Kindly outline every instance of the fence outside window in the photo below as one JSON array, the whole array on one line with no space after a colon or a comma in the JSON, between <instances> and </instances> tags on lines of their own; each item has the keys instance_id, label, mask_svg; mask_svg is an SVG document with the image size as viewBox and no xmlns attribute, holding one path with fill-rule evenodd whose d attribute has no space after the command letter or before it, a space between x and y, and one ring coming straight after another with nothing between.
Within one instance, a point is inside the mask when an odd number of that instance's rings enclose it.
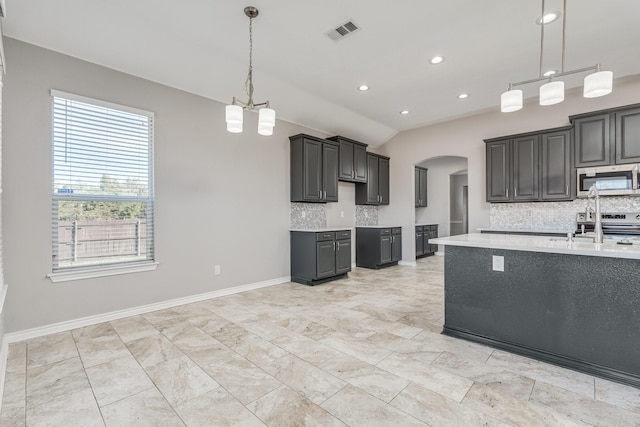
<instances>
[{"instance_id":1,"label":"fence outside window","mask_svg":"<svg viewBox=\"0 0 640 427\"><path fill-rule=\"evenodd\" d=\"M61 268L92 264L99 264L107 262L121 262L142 260L146 259L147 251L147 220L128 219L126 220L99 220L77 221L59 221L58 226L58 249L56 267Z\"/></svg>"}]
</instances>

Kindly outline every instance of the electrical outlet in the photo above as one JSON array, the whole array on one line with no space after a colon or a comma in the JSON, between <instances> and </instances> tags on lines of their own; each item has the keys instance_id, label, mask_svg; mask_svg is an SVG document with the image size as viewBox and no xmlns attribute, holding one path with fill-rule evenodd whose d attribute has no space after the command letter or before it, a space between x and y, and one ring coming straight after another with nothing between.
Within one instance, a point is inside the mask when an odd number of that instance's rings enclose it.
<instances>
[{"instance_id":1,"label":"electrical outlet","mask_svg":"<svg viewBox=\"0 0 640 427\"><path fill-rule=\"evenodd\" d=\"M340 217L343 218L344 218L344 211L341 211L340 213Z\"/></svg>"},{"instance_id":2,"label":"electrical outlet","mask_svg":"<svg viewBox=\"0 0 640 427\"><path fill-rule=\"evenodd\" d=\"M492 256L492 267L493 271L497 271L504 272L504 256L494 256L496 255Z\"/></svg>"},{"instance_id":3,"label":"electrical outlet","mask_svg":"<svg viewBox=\"0 0 640 427\"><path fill-rule=\"evenodd\" d=\"M221 270L220 265L215 265L214 269L214 273L215 275L219 275L221 274Z\"/></svg>"}]
</instances>

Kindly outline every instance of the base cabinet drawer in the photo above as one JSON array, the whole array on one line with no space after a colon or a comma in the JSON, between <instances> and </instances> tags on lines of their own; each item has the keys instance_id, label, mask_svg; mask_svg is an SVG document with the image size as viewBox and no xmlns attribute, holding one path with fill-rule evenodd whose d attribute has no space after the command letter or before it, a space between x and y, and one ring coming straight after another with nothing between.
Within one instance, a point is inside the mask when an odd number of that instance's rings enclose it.
<instances>
[{"instance_id":1,"label":"base cabinet drawer","mask_svg":"<svg viewBox=\"0 0 640 427\"><path fill-rule=\"evenodd\" d=\"M310 285L314 285L344 277L351 269L351 230L337 230L320 232L306 231L290 231L291 271L291 280L295 282Z\"/></svg>"}]
</instances>

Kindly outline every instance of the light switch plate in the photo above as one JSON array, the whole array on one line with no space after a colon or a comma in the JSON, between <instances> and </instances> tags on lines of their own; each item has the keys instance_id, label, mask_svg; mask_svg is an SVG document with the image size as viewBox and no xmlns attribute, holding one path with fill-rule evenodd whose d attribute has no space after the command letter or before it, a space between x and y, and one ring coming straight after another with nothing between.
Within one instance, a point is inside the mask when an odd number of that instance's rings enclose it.
<instances>
[{"instance_id":1,"label":"light switch plate","mask_svg":"<svg viewBox=\"0 0 640 427\"><path fill-rule=\"evenodd\" d=\"M493 257L492 255L492 267L493 271L497 271L504 272L504 256L498 256L494 255Z\"/></svg>"}]
</instances>

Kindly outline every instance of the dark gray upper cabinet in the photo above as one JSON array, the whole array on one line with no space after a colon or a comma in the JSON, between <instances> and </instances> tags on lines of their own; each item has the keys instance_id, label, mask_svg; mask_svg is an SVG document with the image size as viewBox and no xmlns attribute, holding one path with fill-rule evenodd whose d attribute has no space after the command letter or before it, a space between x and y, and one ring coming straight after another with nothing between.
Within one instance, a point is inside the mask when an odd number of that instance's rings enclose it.
<instances>
[{"instance_id":1,"label":"dark gray upper cabinet","mask_svg":"<svg viewBox=\"0 0 640 427\"><path fill-rule=\"evenodd\" d=\"M301 134L290 137L291 185L291 202L338 202L338 169L339 147L337 143L306 135Z\"/></svg>"},{"instance_id":2,"label":"dark gray upper cabinet","mask_svg":"<svg viewBox=\"0 0 640 427\"><path fill-rule=\"evenodd\" d=\"M367 153L367 180L366 184L356 183L356 204L361 205L388 205L390 200L389 181L389 158L371 153Z\"/></svg>"},{"instance_id":3,"label":"dark gray upper cabinet","mask_svg":"<svg viewBox=\"0 0 640 427\"><path fill-rule=\"evenodd\" d=\"M574 167L582 167L603 166L617 164L640 163L640 104L626 106L571 116L570 119L574 126Z\"/></svg>"},{"instance_id":4,"label":"dark gray upper cabinet","mask_svg":"<svg viewBox=\"0 0 640 427\"><path fill-rule=\"evenodd\" d=\"M427 168L415 167L415 207L427 207Z\"/></svg>"},{"instance_id":5,"label":"dark gray upper cabinet","mask_svg":"<svg viewBox=\"0 0 640 427\"><path fill-rule=\"evenodd\" d=\"M610 125L610 113L576 119L574 122L575 144L575 167L582 167L601 166L611 164L613 158L612 154L614 146L611 144Z\"/></svg>"},{"instance_id":6,"label":"dark gray upper cabinet","mask_svg":"<svg viewBox=\"0 0 640 427\"><path fill-rule=\"evenodd\" d=\"M390 169L389 158L380 156L378 156L379 167L378 176L378 182L380 198L380 205L389 205L390 201Z\"/></svg>"},{"instance_id":7,"label":"dark gray upper cabinet","mask_svg":"<svg viewBox=\"0 0 640 427\"><path fill-rule=\"evenodd\" d=\"M486 189L486 200L489 202L502 202L510 200L509 193L511 174L511 139L487 142L486 147L486 172L487 176Z\"/></svg>"},{"instance_id":8,"label":"dark gray upper cabinet","mask_svg":"<svg viewBox=\"0 0 640 427\"><path fill-rule=\"evenodd\" d=\"M513 183L513 201L529 201L538 200L540 196L539 189L539 135L530 135L512 139L513 163L512 173Z\"/></svg>"},{"instance_id":9,"label":"dark gray upper cabinet","mask_svg":"<svg viewBox=\"0 0 640 427\"><path fill-rule=\"evenodd\" d=\"M571 200L575 184L575 175L571 163L571 133L569 129L554 132L541 134L541 180L542 178L541 196L543 200Z\"/></svg>"},{"instance_id":10,"label":"dark gray upper cabinet","mask_svg":"<svg viewBox=\"0 0 640 427\"><path fill-rule=\"evenodd\" d=\"M538 132L486 140L486 155L487 173L486 180L487 202L515 202L557 200L573 200L575 181L571 160L571 126Z\"/></svg>"},{"instance_id":11,"label":"dark gray upper cabinet","mask_svg":"<svg viewBox=\"0 0 640 427\"><path fill-rule=\"evenodd\" d=\"M322 179L324 191L324 201L329 202L338 202L338 176L339 154L339 146L331 144L325 143L323 145L323 170Z\"/></svg>"},{"instance_id":12,"label":"dark gray upper cabinet","mask_svg":"<svg viewBox=\"0 0 640 427\"><path fill-rule=\"evenodd\" d=\"M340 136L335 136L327 139L333 141L340 143L339 170L339 180L349 182L367 183L367 172L366 149L367 145L351 139Z\"/></svg>"},{"instance_id":13,"label":"dark gray upper cabinet","mask_svg":"<svg viewBox=\"0 0 640 427\"><path fill-rule=\"evenodd\" d=\"M640 107L615 113L616 121L616 163L635 163L640 162Z\"/></svg>"}]
</instances>

